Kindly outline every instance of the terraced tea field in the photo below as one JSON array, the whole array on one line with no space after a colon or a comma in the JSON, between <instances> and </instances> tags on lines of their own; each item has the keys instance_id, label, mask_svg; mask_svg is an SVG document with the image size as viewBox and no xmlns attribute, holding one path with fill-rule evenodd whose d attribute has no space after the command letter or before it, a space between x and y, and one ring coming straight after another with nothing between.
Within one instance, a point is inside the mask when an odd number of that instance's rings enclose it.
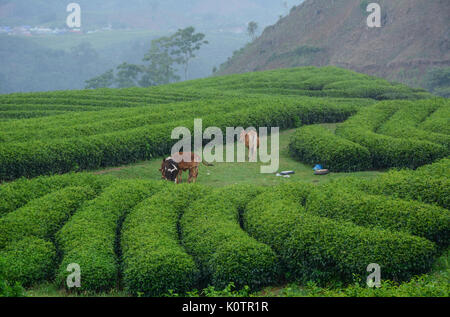
<instances>
[{"instance_id":1,"label":"terraced tea field","mask_svg":"<svg viewBox=\"0 0 450 317\"><path fill-rule=\"evenodd\" d=\"M212 286L221 291L232 282L239 289L249 286L252 292L290 283L306 288L312 284L333 289L365 281L367 265L377 263L381 266L383 281L392 296L403 295L411 288L427 297L433 284L432 296L449 296L447 264L436 279L432 268L448 254L450 219L449 137L450 104L447 99L436 98L422 91L342 69L306 67L210 78L151 88L110 89L0 95L0 206L0 276L9 283L20 282L32 296L45 284L60 294L110 294L160 296L168 294L199 294L194 291ZM161 157L168 155L174 142L170 137L172 129L182 125L192 130L194 118L203 118L203 127L281 127L281 169L295 169L298 173L289 180L259 173L258 164L242 163L220 163L213 167L201 168L198 184L175 185L161 180L157 170ZM81 266L81 288L69 290L66 281L71 262ZM312 177L311 166L319 162L334 173L323 178ZM381 291L361 288L357 291L371 297ZM388 280L403 284L393 288ZM419 283L415 275L427 276ZM411 168L387 171L391 168Z\"/></svg>"}]
</instances>

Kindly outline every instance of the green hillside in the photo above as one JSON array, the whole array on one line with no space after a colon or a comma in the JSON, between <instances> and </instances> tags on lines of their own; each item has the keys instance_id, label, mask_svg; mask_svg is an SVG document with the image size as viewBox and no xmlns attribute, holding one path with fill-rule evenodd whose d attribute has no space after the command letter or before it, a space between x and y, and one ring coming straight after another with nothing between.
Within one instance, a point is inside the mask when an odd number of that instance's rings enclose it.
<instances>
[{"instance_id":1,"label":"green hillside","mask_svg":"<svg viewBox=\"0 0 450 317\"><path fill-rule=\"evenodd\" d=\"M23 176L31 177L51 173L61 173L119 165L166 155L174 143L170 138L170 131L177 126L193 127L193 118L202 118L204 126L216 126L222 128L229 126L275 126L281 129L289 129L308 124L341 122L376 100L403 98L414 99L428 97L423 91L337 68L300 68L204 79L152 88L111 89L0 95L0 118L10 120L3 122L0 128L0 180L11 180ZM27 120L14 120L14 118L30 118Z\"/></svg>"},{"instance_id":2,"label":"green hillside","mask_svg":"<svg viewBox=\"0 0 450 317\"><path fill-rule=\"evenodd\" d=\"M251 294L275 296L450 296L448 250L450 235L449 114L450 104L448 99L434 97L423 90L335 67L302 67L209 78L149 88L107 89L8 94L0 97L0 284L8 287L20 282L28 296L99 296L106 295L137 296L247 296ZM173 128L183 126L192 131L195 118L203 118L203 127L275 127L280 127L280 168L293 169L297 173L288 179L258 172L259 163L218 163L211 167L201 167L198 184L175 184L160 180L160 157L167 157L175 141L170 138ZM367 265L378 263L382 271L382 288L373 290L366 287ZM83 275L80 288L73 289L66 284L68 264L79 264ZM312 175L312 166L319 163L333 172L325 177Z\"/></svg>"}]
</instances>

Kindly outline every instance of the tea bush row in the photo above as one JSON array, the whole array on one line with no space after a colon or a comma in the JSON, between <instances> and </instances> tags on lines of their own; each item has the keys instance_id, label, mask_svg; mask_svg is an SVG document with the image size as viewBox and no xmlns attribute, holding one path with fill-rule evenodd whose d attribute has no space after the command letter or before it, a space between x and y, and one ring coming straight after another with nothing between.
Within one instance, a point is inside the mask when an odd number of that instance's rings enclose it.
<instances>
[{"instance_id":1,"label":"tea bush row","mask_svg":"<svg viewBox=\"0 0 450 317\"><path fill-rule=\"evenodd\" d=\"M252 199L251 195L245 195L238 198L233 195L233 191L227 195L219 190L195 201L185 212L181 219L182 242L189 254L193 256L199 267L202 277L200 285L213 285L218 288L225 288L231 281L238 287L248 286L255 288L272 283L278 279L278 258L268 246L256 241L243 231L239 224L239 212L238 208L244 204L246 199Z\"/></svg>"},{"instance_id":2,"label":"tea bush row","mask_svg":"<svg viewBox=\"0 0 450 317\"><path fill-rule=\"evenodd\" d=\"M21 239L28 236L32 236L48 240L53 239L55 234L78 208L86 201L95 197L95 193L90 187L68 187L49 194L38 199L33 200L21 208L7 214L0 219L0 250L10 243Z\"/></svg>"},{"instance_id":3,"label":"tea bush row","mask_svg":"<svg viewBox=\"0 0 450 317\"><path fill-rule=\"evenodd\" d=\"M375 131L385 122L399 109L398 102L389 101L377 104L375 106L363 109L356 115L337 127L336 134L351 141L359 144L368 149L371 155L372 165L375 168L402 167L414 168L431 163L438 159L445 157L447 153L447 149L443 146L432 142L419 140L412 138L400 138L379 134Z\"/></svg>"},{"instance_id":4,"label":"tea bush row","mask_svg":"<svg viewBox=\"0 0 450 317\"><path fill-rule=\"evenodd\" d=\"M50 280L54 277L55 268L57 264L57 253L53 243L34 236L30 236L20 240L12 242L4 249L0 251L0 257L3 262L3 266L0 270L0 274L8 281L13 281L27 287L41 281Z\"/></svg>"},{"instance_id":5,"label":"tea bush row","mask_svg":"<svg viewBox=\"0 0 450 317\"><path fill-rule=\"evenodd\" d=\"M65 270L69 264L76 263L80 266L83 278L80 291L105 291L117 286L119 270L117 254L118 247L116 243L120 226L126 214L142 201L156 192L161 183L134 180L132 181L119 181L106 188L102 194L79 209L57 234L56 238L58 250L61 254L62 261L57 274L57 280L60 285L66 286L65 281L69 273Z\"/></svg>"},{"instance_id":6,"label":"tea bush row","mask_svg":"<svg viewBox=\"0 0 450 317\"><path fill-rule=\"evenodd\" d=\"M327 129L321 126L312 125L299 128L291 138L289 146L289 152L292 157L307 164L316 164L320 163L323 167L334 172L346 172L366 170L372 167L370 153L365 147L336 135Z\"/></svg>"},{"instance_id":7,"label":"tea bush row","mask_svg":"<svg viewBox=\"0 0 450 317\"><path fill-rule=\"evenodd\" d=\"M250 202L244 214L244 227L249 234L260 242L268 244L280 257L284 265L284 272L290 280L329 282L336 279L343 282L351 282L354 275L365 276L368 264L375 263L380 265L385 279L404 280L429 270L436 254L436 246L426 239L402 233L379 229L369 229L347 222L333 220L308 213L303 207L296 203L288 200L280 200L276 194L264 193Z\"/></svg>"},{"instance_id":8,"label":"tea bush row","mask_svg":"<svg viewBox=\"0 0 450 317\"><path fill-rule=\"evenodd\" d=\"M33 177L39 175L51 173L61 173L124 164L167 154L174 142L171 138L171 133L174 128L181 126L187 127L193 132L193 120L186 121L175 121L164 124L146 126L124 131L79 138L24 142L25 143L6 143L0 144L0 180L12 180L22 176ZM300 99L297 103L279 101L280 103L269 106L256 106L223 115L219 114L212 114L203 118L203 127L214 126L221 128L224 132L226 127L235 126L247 127L252 126L256 128L273 126L285 129L313 123L343 121L356 112L358 107L354 105L343 106L321 101L314 103L307 103Z\"/></svg>"},{"instance_id":9,"label":"tea bush row","mask_svg":"<svg viewBox=\"0 0 450 317\"><path fill-rule=\"evenodd\" d=\"M447 102L429 116L426 120L419 124L419 128L427 131L444 134L446 135L450 135L450 107Z\"/></svg>"},{"instance_id":10,"label":"tea bush row","mask_svg":"<svg viewBox=\"0 0 450 317\"><path fill-rule=\"evenodd\" d=\"M126 218L122 227L121 242L123 277L123 281L126 288L131 294L143 294L147 296L160 296L169 292L184 293L193 289L199 279L199 271L193 259L180 244L178 233L178 220L185 209L194 201L206 192L204 188L193 185L180 185L175 187L171 186L167 189L160 192L136 206Z\"/></svg>"},{"instance_id":11,"label":"tea bush row","mask_svg":"<svg viewBox=\"0 0 450 317\"><path fill-rule=\"evenodd\" d=\"M89 186L97 195L107 186L112 182L113 178L108 176L100 176L84 173L70 173L64 175L46 176L42 176L32 179L27 179L23 178L10 183L6 183L0 186L0 217L21 207L34 199L36 199L53 192L70 186Z\"/></svg>"},{"instance_id":12,"label":"tea bush row","mask_svg":"<svg viewBox=\"0 0 450 317\"><path fill-rule=\"evenodd\" d=\"M450 135L422 130L417 126L422 122L437 109L445 104L450 108L450 102L448 102L444 99L437 99L433 100L430 100L418 102L403 102L401 108L385 123L378 129L378 133L400 138L411 138L417 140L423 140L443 145L447 150L447 154L450 153Z\"/></svg>"},{"instance_id":13,"label":"tea bush row","mask_svg":"<svg viewBox=\"0 0 450 317\"><path fill-rule=\"evenodd\" d=\"M341 221L350 221L358 225L371 228L379 227L393 231L400 231L426 238L440 245L445 246L449 244L450 224L450 211L443 208L414 201L408 201L375 195L369 195L359 191L349 189L342 186L326 185L318 188L309 195L306 206L307 211L317 215L334 219Z\"/></svg>"},{"instance_id":14,"label":"tea bush row","mask_svg":"<svg viewBox=\"0 0 450 317\"><path fill-rule=\"evenodd\" d=\"M68 122L67 121L61 126L62 122L58 119L58 124L46 125L33 128L29 126L23 129L15 129L0 136L0 141L7 142L25 142L29 140L38 140L72 138L110 133L119 131L130 130L135 128L174 121L184 120L182 119L206 116L211 114L222 115L247 107L264 104L270 105L270 100L240 98L240 100L228 100L224 102L220 100L212 102L204 103L197 102L190 104L177 104L177 106L158 108L158 113L151 109L143 111L141 108L135 108L118 112L106 113L101 113L93 116L90 112L83 116L79 116ZM92 121L94 116L96 121Z\"/></svg>"},{"instance_id":15,"label":"tea bush row","mask_svg":"<svg viewBox=\"0 0 450 317\"><path fill-rule=\"evenodd\" d=\"M385 195L410 200L416 200L424 203L437 205L450 210L450 159L443 159L432 164L426 165L421 167L416 170L392 170L377 177L372 180L364 180L354 177L348 177L339 181L335 186L341 186L342 182L346 186L350 186L371 194L378 195Z\"/></svg>"}]
</instances>

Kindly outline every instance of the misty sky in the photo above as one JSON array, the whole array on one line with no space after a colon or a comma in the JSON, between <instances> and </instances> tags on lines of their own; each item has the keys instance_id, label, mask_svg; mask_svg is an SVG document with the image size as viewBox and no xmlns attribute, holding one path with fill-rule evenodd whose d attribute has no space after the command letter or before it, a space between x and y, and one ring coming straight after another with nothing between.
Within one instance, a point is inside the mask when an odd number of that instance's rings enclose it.
<instances>
[{"instance_id":1,"label":"misty sky","mask_svg":"<svg viewBox=\"0 0 450 317\"><path fill-rule=\"evenodd\" d=\"M301 0L171 0L73 0L64 1L60 0L0 0L0 25L8 25L12 26L23 25L37 25L63 27L67 14L64 8L71 2L79 3L82 9L82 26L86 29L93 29L97 27L111 25L119 27L152 29L158 31L167 31L192 25L202 30L241 26L255 20L262 27L275 23L280 15L287 15L291 7L301 3Z\"/></svg>"}]
</instances>

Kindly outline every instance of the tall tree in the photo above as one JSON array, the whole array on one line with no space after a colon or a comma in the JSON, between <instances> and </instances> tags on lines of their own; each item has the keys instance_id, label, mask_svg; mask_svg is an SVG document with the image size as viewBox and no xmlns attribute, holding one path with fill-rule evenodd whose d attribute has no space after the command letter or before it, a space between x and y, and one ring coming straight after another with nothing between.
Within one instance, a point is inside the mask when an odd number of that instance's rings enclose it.
<instances>
[{"instance_id":1,"label":"tall tree","mask_svg":"<svg viewBox=\"0 0 450 317\"><path fill-rule=\"evenodd\" d=\"M143 71L143 67L140 65L129 64L125 62L123 63L117 67L117 75L115 81L118 88L127 88L131 87L138 86L139 77Z\"/></svg>"},{"instance_id":2,"label":"tall tree","mask_svg":"<svg viewBox=\"0 0 450 317\"><path fill-rule=\"evenodd\" d=\"M258 28L258 24L256 22L252 21L248 23L247 30L248 35L250 36L253 41L256 39L256 32Z\"/></svg>"},{"instance_id":3,"label":"tall tree","mask_svg":"<svg viewBox=\"0 0 450 317\"><path fill-rule=\"evenodd\" d=\"M143 60L145 62L149 62L149 66L144 66L143 75L139 83L141 86L146 87L165 84L176 81L180 79L176 74L176 70L174 67L176 60L170 53L171 41L169 37L163 37L152 41L151 47L149 51L145 56Z\"/></svg>"},{"instance_id":4,"label":"tall tree","mask_svg":"<svg viewBox=\"0 0 450 317\"><path fill-rule=\"evenodd\" d=\"M185 81L187 78L189 63L192 59L196 57L195 51L199 51L203 44L208 44L208 41L204 40L206 34L200 33L195 33L195 28L191 26L184 29L179 29L174 35L170 37L169 44L171 48L170 53L175 59L178 64L183 65Z\"/></svg>"},{"instance_id":5,"label":"tall tree","mask_svg":"<svg viewBox=\"0 0 450 317\"><path fill-rule=\"evenodd\" d=\"M185 79L187 79L188 69L190 61L196 57L195 52L199 50L204 44L208 44L208 41L204 40L205 35L201 33L195 33L194 27L179 30L171 36L158 38L152 41L150 50L144 56L143 61L148 63L148 65L138 65L123 63L117 67L117 76L114 75L114 70L111 70L99 76L86 81L86 89L91 88L110 87L114 85L120 88L126 87L139 86L146 87L166 84L180 80L175 65L178 64L183 66Z\"/></svg>"},{"instance_id":6,"label":"tall tree","mask_svg":"<svg viewBox=\"0 0 450 317\"><path fill-rule=\"evenodd\" d=\"M93 78L85 81L86 84L85 89L110 88L115 82L114 71L115 70L111 69L109 70L103 74Z\"/></svg>"}]
</instances>

